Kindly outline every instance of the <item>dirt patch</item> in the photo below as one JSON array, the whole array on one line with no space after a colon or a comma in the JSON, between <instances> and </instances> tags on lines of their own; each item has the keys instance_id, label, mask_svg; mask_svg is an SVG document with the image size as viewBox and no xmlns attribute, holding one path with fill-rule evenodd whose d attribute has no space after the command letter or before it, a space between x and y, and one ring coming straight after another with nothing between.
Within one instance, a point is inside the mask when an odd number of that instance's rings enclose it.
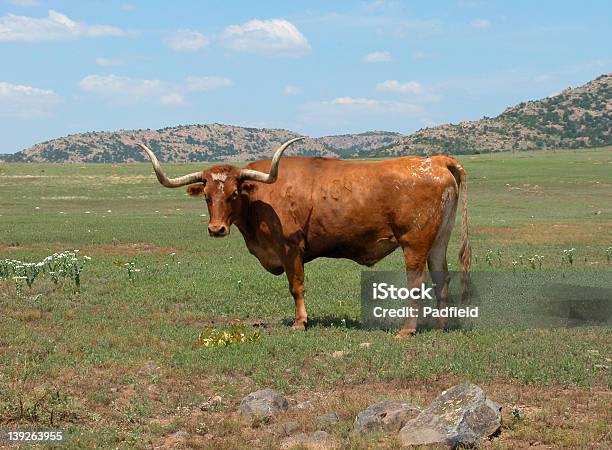
<instances>
[{"instance_id":1,"label":"dirt patch","mask_svg":"<svg viewBox=\"0 0 612 450\"><path fill-rule=\"evenodd\" d=\"M184 315L179 318L176 318L175 322L188 326L192 326L198 328L225 326L233 326L231 325L257 328L258 327L266 327L282 323L283 321L278 319L262 318L242 318L220 317L213 320L203 320L201 314L194 313L192 314ZM166 316L161 317L165 318Z\"/></svg>"},{"instance_id":2,"label":"dirt patch","mask_svg":"<svg viewBox=\"0 0 612 450\"><path fill-rule=\"evenodd\" d=\"M612 222L608 222L576 224L546 224L536 223L515 227L472 226L470 230L474 235L479 235L486 236L489 241L504 244L523 244L528 243L534 245L550 245L572 243L604 244L608 242L607 230L612 229Z\"/></svg>"},{"instance_id":3,"label":"dirt patch","mask_svg":"<svg viewBox=\"0 0 612 450\"><path fill-rule=\"evenodd\" d=\"M81 254L89 255L133 256L142 254L157 255L168 255L172 253L177 253L177 248L172 246L159 246L149 243L108 244L85 247L73 246L69 244L53 243L43 245L23 244L17 244L13 243L5 244L0 243L0 254L6 253L19 252L26 250L46 250L49 254L66 250L71 250L79 247Z\"/></svg>"},{"instance_id":4,"label":"dirt patch","mask_svg":"<svg viewBox=\"0 0 612 450\"><path fill-rule=\"evenodd\" d=\"M32 245L28 244L24 244L8 243L9 244L0 243L0 253L10 253L15 251L28 250L32 248Z\"/></svg>"},{"instance_id":5,"label":"dirt patch","mask_svg":"<svg viewBox=\"0 0 612 450\"><path fill-rule=\"evenodd\" d=\"M541 185L522 184L517 186L513 186L506 183L507 191L516 191L528 194L532 194L541 195L544 193Z\"/></svg>"},{"instance_id":6,"label":"dirt patch","mask_svg":"<svg viewBox=\"0 0 612 450\"><path fill-rule=\"evenodd\" d=\"M114 245L110 244L101 245L83 248L81 250L84 254L93 255L107 255L128 256L132 256L141 254L166 255L177 252L176 247L170 246L158 246L148 243L133 243L131 244L118 244Z\"/></svg>"}]
</instances>

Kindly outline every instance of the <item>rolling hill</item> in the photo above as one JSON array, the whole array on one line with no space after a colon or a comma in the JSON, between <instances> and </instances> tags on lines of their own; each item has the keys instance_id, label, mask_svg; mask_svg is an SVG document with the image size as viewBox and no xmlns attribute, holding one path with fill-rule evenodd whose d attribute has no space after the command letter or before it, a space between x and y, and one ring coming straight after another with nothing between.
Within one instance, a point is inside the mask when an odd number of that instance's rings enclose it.
<instances>
[{"instance_id":1,"label":"rolling hill","mask_svg":"<svg viewBox=\"0 0 612 450\"><path fill-rule=\"evenodd\" d=\"M109 163L146 161L146 155L133 143L139 141L146 142L162 161L171 162L206 161L241 161L261 159L267 157L272 149L300 134L282 129L260 129L218 124L190 125L171 127L158 130L121 130L113 132L91 132L72 135L37 144L13 155L3 155L6 162L40 162L77 163L94 162ZM295 144L287 150L287 154L313 156L341 157L346 158L368 155L382 148L390 148L399 144L404 136L398 133L374 131L360 134L310 138Z\"/></svg>"},{"instance_id":2,"label":"rolling hill","mask_svg":"<svg viewBox=\"0 0 612 450\"><path fill-rule=\"evenodd\" d=\"M305 139L291 147L287 153L292 154L346 158L382 157L409 154L426 154L439 152L463 154L546 148L580 148L612 145L612 74L607 74L576 88L569 88L556 95L510 107L496 117L445 125L422 129L408 136L399 133L380 131ZM154 130L120 130L112 132L89 132L67 136L40 143L15 154L0 156L0 160L8 162L47 162L70 163L101 162L108 163L145 161L145 156L133 143L137 141L147 142L163 161L174 162L201 161L244 161L268 157L271 149L299 134L281 129L260 129L218 124L204 125L184 125Z\"/></svg>"},{"instance_id":3,"label":"rolling hill","mask_svg":"<svg viewBox=\"0 0 612 450\"><path fill-rule=\"evenodd\" d=\"M411 153L432 153L441 152L457 154L552 148L578 148L612 145L612 74L606 74L577 88L567 89L556 95L539 100L522 103L508 108L496 117L439 126L420 130L406 137L400 145L376 152L378 156L387 156Z\"/></svg>"}]
</instances>

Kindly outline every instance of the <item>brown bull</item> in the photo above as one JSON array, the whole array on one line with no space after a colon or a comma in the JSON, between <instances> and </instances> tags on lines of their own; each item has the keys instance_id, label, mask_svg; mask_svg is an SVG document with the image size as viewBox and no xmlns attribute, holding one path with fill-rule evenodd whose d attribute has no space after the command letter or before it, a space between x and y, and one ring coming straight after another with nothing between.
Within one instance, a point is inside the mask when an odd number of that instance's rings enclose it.
<instances>
[{"instance_id":1,"label":"brown bull","mask_svg":"<svg viewBox=\"0 0 612 450\"><path fill-rule=\"evenodd\" d=\"M385 161L359 162L321 158L285 157L279 172L279 164L283 151L301 137L284 143L275 153L272 159L253 162L242 169L226 164L173 179L167 178L154 154L143 144L139 144L151 159L159 182L165 186L172 188L188 185L187 191L190 195L205 197L210 217L208 231L211 236L220 237L228 235L232 224L236 225L243 236L248 249L270 273L277 275L286 273L295 303L294 328L304 329L308 320L304 302L304 263L319 257L347 258L370 267L401 246L410 286L419 286L424 279L426 263L433 278L438 307L446 307L449 281L446 252L454 223L460 189L462 196L462 222L459 258L462 272L462 284L465 293L470 262L467 221L467 192L466 173L458 161L446 155L438 155L427 158L408 156ZM416 330L416 319L407 319L401 334L413 334ZM440 318L436 326L445 327L446 321Z\"/></svg>"}]
</instances>

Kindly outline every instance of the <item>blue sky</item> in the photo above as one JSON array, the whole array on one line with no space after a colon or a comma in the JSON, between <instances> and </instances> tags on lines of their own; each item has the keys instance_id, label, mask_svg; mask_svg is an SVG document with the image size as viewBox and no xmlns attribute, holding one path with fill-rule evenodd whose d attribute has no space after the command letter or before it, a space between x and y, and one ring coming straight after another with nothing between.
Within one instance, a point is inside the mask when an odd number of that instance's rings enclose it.
<instances>
[{"instance_id":1,"label":"blue sky","mask_svg":"<svg viewBox=\"0 0 612 450\"><path fill-rule=\"evenodd\" d=\"M257 127L285 128L313 136L383 130L408 133L427 126L496 115L512 104L551 95L569 86L576 86L609 71L612 65L612 2L514 1L459 0L445 1L195 1L86 1L0 0L0 153L10 153L51 138L84 131L163 127L184 124L215 122Z\"/></svg>"}]
</instances>

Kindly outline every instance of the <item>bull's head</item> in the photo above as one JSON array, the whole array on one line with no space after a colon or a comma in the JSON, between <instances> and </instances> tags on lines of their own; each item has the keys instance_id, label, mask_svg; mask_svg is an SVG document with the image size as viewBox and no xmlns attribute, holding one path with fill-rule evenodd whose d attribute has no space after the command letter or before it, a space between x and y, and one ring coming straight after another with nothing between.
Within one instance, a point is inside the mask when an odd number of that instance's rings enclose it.
<instances>
[{"instance_id":1,"label":"bull's head","mask_svg":"<svg viewBox=\"0 0 612 450\"><path fill-rule=\"evenodd\" d=\"M216 237L222 237L228 235L231 224L236 221L239 216L242 202L241 193L242 181L253 181L270 184L277 181L279 161L285 149L293 143L305 137L298 137L286 142L277 149L273 155L269 173L248 169L240 169L229 165L217 166L201 172L196 172L175 178L168 178L163 171L159 162L154 154L145 144L137 143L147 154L153 165L157 178L162 185L169 188L175 188L188 185L187 191L189 195L205 198L210 218L208 228L209 235Z\"/></svg>"}]
</instances>

